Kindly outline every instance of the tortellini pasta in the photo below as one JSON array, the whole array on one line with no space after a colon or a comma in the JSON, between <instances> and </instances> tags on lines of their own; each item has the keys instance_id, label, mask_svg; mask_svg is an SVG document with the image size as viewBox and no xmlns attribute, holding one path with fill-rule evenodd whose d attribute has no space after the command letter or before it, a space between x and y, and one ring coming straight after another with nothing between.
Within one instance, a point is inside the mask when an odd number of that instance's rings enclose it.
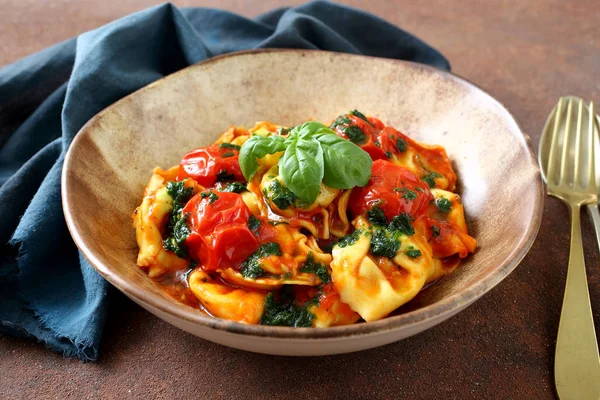
<instances>
[{"instance_id":1,"label":"tortellini pasta","mask_svg":"<svg viewBox=\"0 0 600 400\"><path fill-rule=\"evenodd\" d=\"M139 251L137 263L173 297L210 315L242 323L320 328L382 319L416 296L427 284L451 272L462 258L475 251L477 242L469 235L461 198L454 192L456 177L444 148L419 143L375 118L354 111L338 117L331 125L329 132L351 141L370 155L373 162L370 181L366 186L342 189L321 184L315 202L304 203L286 186L279 169L284 150L279 149L256 160L256 174L247 182L239 162L241 147L254 135L288 137L291 129L268 122L258 122L253 128L231 127L212 145L194 150L183 157L180 165L167 170L156 168L144 192L142 202L132 215Z\"/></svg>"}]
</instances>

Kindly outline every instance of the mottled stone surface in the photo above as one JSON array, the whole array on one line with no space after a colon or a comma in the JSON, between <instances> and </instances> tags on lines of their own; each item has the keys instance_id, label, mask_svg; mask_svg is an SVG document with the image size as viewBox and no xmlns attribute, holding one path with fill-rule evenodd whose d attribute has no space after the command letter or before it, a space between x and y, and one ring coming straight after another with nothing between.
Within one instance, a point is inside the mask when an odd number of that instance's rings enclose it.
<instances>
[{"instance_id":1,"label":"mottled stone surface","mask_svg":"<svg viewBox=\"0 0 600 400\"><path fill-rule=\"evenodd\" d=\"M316 358L284 358L247 353L206 342L183 332L154 317L119 294L114 295L98 362L85 364L53 354L37 343L0 336L0 398L370 398L553 398L552 366L569 246L567 209L557 200L548 199L538 240L521 265L502 283L465 311L425 333L381 348L353 354ZM449 58L455 72L478 84L507 106L537 146L545 118L560 95L571 94L600 101L600 8L594 0L556 3L543 0L490 2L433 0L419 5L407 0L392 2L376 0L369 2L368 9L429 42ZM37 50L131 12L156 3L142 0L93 2L60 0L36 1L0 0L0 66ZM586 216L583 221L589 283L597 329L600 333L600 262L591 225ZM301 2L219 0L174 2L183 6L198 5L223 8L251 16L280 5ZM347 3L365 8L368 4L351 0Z\"/></svg>"}]
</instances>

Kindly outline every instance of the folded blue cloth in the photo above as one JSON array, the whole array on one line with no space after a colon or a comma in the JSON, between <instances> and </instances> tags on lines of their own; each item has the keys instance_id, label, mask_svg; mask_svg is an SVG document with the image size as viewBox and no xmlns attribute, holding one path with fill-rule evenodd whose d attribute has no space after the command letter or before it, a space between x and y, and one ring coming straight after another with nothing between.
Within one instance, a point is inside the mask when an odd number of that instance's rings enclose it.
<instances>
[{"instance_id":1,"label":"folded blue cloth","mask_svg":"<svg viewBox=\"0 0 600 400\"><path fill-rule=\"evenodd\" d=\"M449 64L441 54L415 37L372 15L333 3L319 1L293 8L279 9L250 20L222 10L198 8L179 9L167 3L126 17L30 56L0 70L0 332L35 338L53 350L85 360L95 360L106 315L109 287L78 252L69 235L61 209L60 178L65 153L74 136L89 119L107 106L139 88L189 65L223 53L252 48L297 48L318 49L416 61L449 70Z\"/></svg>"}]
</instances>

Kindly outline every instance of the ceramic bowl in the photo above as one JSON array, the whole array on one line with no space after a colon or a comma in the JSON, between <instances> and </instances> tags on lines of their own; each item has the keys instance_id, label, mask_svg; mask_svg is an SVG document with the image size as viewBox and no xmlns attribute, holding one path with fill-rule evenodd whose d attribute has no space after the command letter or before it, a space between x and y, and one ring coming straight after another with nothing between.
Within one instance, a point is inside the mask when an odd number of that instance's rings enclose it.
<instances>
[{"instance_id":1,"label":"ceramic bowl","mask_svg":"<svg viewBox=\"0 0 600 400\"><path fill-rule=\"evenodd\" d=\"M488 94L462 78L424 65L394 60L318 51L290 50L266 50L245 52L218 57L185 69L158 81L118 101L90 120L74 139L65 160L62 181L62 194L65 217L75 243L98 272L127 296L155 315L184 330L207 340L248 351L284 355L322 355L357 351L398 341L436 325L467 307L506 277L521 261L531 246L539 228L543 207L543 185L530 142L508 111ZM137 247L131 217L155 166L168 167L178 164L182 155L191 149L211 143L231 125L252 126L256 120L268 120L290 126L312 119L325 122L353 108L376 117L418 140L446 147L459 178L458 186L470 224L470 233L478 240L479 249L452 274L424 290L413 300L386 319L347 326L317 329L248 325L210 317L170 298L136 264Z\"/></svg>"}]
</instances>

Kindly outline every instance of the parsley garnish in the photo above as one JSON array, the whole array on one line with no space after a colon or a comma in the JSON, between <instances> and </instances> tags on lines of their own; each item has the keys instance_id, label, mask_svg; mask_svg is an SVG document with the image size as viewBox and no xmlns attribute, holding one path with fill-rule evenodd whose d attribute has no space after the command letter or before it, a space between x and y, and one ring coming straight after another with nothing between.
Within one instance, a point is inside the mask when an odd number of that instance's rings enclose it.
<instances>
[{"instance_id":1,"label":"parsley garnish","mask_svg":"<svg viewBox=\"0 0 600 400\"><path fill-rule=\"evenodd\" d=\"M387 224L387 220L384 213L382 209L376 206L367 211L367 217L369 221L370 222L375 225L383 225Z\"/></svg>"},{"instance_id":2,"label":"parsley garnish","mask_svg":"<svg viewBox=\"0 0 600 400\"><path fill-rule=\"evenodd\" d=\"M394 191L403 193L402 198L403 198L410 201L414 200L417 198L417 194L413 191L407 188L399 187L398 188L394 188ZM420 188L416 188L417 191Z\"/></svg>"},{"instance_id":3,"label":"parsley garnish","mask_svg":"<svg viewBox=\"0 0 600 400\"><path fill-rule=\"evenodd\" d=\"M432 232L432 236L434 237L438 237L440 233L440 230L438 226L432 225L431 228Z\"/></svg>"},{"instance_id":4,"label":"parsley garnish","mask_svg":"<svg viewBox=\"0 0 600 400\"><path fill-rule=\"evenodd\" d=\"M344 115L341 115L336 118L336 120L330 125L330 129L334 129L340 125L345 124L350 124L351 122L350 118L349 118Z\"/></svg>"},{"instance_id":5,"label":"parsley garnish","mask_svg":"<svg viewBox=\"0 0 600 400\"><path fill-rule=\"evenodd\" d=\"M227 170L223 169L216 174L217 181L220 182L232 181L235 180L235 176L233 174L229 174Z\"/></svg>"},{"instance_id":6,"label":"parsley garnish","mask_svg":"<svg viewBox=\"0 0 600 400\"><path fill-rule=\"evenodd\" d=\"M208 198L209 200L209 204L213 204L215 201L219 199L219 198L214 192L210 191L206 191L201 193L201 198Z\"/></svg>"},{"instance_id":7,"label":"parsley garnish","mask_svg":"<svg viewBox=\"0 0 600 400\"><path fill-rule=\"evenodd\" d=\"M443 197L439 197L441 198L436 199L435 203L438 209L443 213L448 213L451 209L452 205L451 201Z\"/></svg>"},{"instance_id":8,"label":"parsley garnish","mask_svg":"<svg viewBox=\"0 0 600 400\"><path fill-rule=\"evenodd\" d=\"M242 263L240 271L243 277L252 279L256 279L264 274L264 270L262 269L260 261L264 258L273 255L280 256L282 255L281 250L278 243L274 242L270 242L262 245L254 252Z\"/></svg>"},{"instance_id":9,"label":"parsley garnish","mask_svg":"<svg viewBox=\"0 0 600 400\"><path fill-rule=\"evenodd\" d=\"M420 250L418 249L414 249L411 245L405 252L405 253L408 257L415 258L420 257L422 254Z\"/></svg>"},{"instance_id":10,"label":"parsley garnish","mask_svg":"<svg viewBox=\"0 0 600 400\"><path fill-rule=\"evenodd\" d=\"M253 233L257 235L259 231L259 229L261 225L261 220L257 218L253 215L250 215L248 222L248 227Z\"/></svg>"},{"instance_id":11,"label":"parsley garnish","mask_svg":"<svg viewBox=\"0 0 600 400\"><path fill-rule=\"evenodd\" d=\"M428 184L430 188L434 188L435 186L435 178L439 178L442 177L439 173L432 171L428 171L428 173L424 175L421 179Z\"/></svg>"},{"instance_id":12,"label":"parsley garnish","mask_svg":"<svg viewBox=\"0 0 600 400\"><path fill-rule=\"evenodd\" d=\"M288 189L284 186L275 178L270 185L262 191L266 197L270 199L280 210L284 210L288 208L296 201L297 197Z\"/></svg>"},{"instance_id":13,"label":"parsley garnish","mask_svg":"<svg viewBox=\"0 0 600 400\"><path fill-rule=\"evenodd\" d=\"M387 226L380 226L375 228L370 244L371 254L378 256L384 256L390 258L394 258L399 249L401 244L400 237L401 235L412 236L414 233L414 229L411 222L412 218L410 214L402 213L401 215L395 216Z\"/></svg>"},{"instance_id":14,"label":"parsley garnish","mask_svg":"<svg viewBox=\"0 0 600 400\"><path fill-rule=\"evenodd\" d=\"M353 126L346 127L342 129L343 133L347 135L350 141L355 144L362 144L366 141L365 136L362 130L358 127L353 125Z\"/></svg>"},{"instance_id":15,"label":"parsley garnish","mask_svg":"<svg viewBox=\"0 0 600 400\"><path fill-rule=\"evenodd\" d=\"M302 272L313 273L319 277L321 283L326 284L330 282L331 278L326 264L320 264L315 262L314 258L312 253L309 253L304 264L300 267L299 271Z\"/></svg>"},{"instance_id":16,"label":"parsley garnish","mask_svg":"<svg viewBox=\"0 0 600 400\"><path fill-rule=\"evenodd\" d=\"M302 305L297 305L294 298L291 286L287 285L283 287L277 299L273 292L269 293L265 299L263 315L260 320L260 325L300 327L312 327L312 325L315 315L308 310L309 307L317 305L319 301L318 296Z\"/></svg>"},{"instance_id":17,"label":"parsley garnish","mask_svg":"<svg viewBox=\"0 0 600 400\"><path fill-rule=\"evenodd\" d=\"M334 246L338 246L338 247L342 248L353 245L357 242L359 237L362 232L362 229L358 229L353 232L352 233L340 238L337 243L336 242Z\"/></svg>"},{"instance_id":18,"label":"parsley garnish","mask_svg":"<svg viewBox=\"0 0 600 400\"><path fill-rule=\"evenodd\" d=\"M407 147L406 143L402 138L398 138L396 141L396 146L399 151L403 153L405 152Z\"/></svg>"},{"instance_id":19,"label":"parsley garnish","mask_svg":"<svg viewBox=\"0 0 600 400\"><path fill-rule=\"evenodd\" d=\"M229 149L240 150L240 146L230 143L221 143L219 146L219 148L224 149Z\"/></svg>"},{"instance_id":20,"label":"parsley garnish","mask_svg":"<svg viewBox=\"0 0 600 400\"><path fill-rule=\"evenodd\" d=\"M246 185L243 184L239 182L229 182L224 186L219 187L219 191L223 192L227 192L240 193L244 191L247 191Z\"/></svg>"},{"instance_id":21,"label":"parsley garnish","mask_svg":"<svg viewBox=\"0 0 600 400\"><path fill-rule=\"evenodd\" d=\"M234 156L236 154L233 152L225 152L227 153L223 153L222 156L224 158L226 158Z\"/></svg>"},{"instance_id":22,"label":"parsley garnish","mask_svg":"<svg viewBox=\"0 0 600 400\"><path fill-rule=\"evenodd\" d=\"M363 120L369 124L369 125L374 126L367 118L364 114L357 110L353 110L349 113Z\"/></svg>"},{"instance_id":23,"label":"parsley garnish","mask_svg":"<svg viewBox=\"0 0 600 400\"><path fill-rule=\"evenodd\" d=\"M187 215L184 216L182 211L186 203L193 196L193 187L186 188L184 180L178 182L171 182L167 183L166 188L167 193L172 199L172 209L167 224L167 238L163 240L163 245L166 250L174 252L178 257L183 258L187 257L187 250L184 243L191 232L186 222Z\"/></svg>"}]
</instances>

